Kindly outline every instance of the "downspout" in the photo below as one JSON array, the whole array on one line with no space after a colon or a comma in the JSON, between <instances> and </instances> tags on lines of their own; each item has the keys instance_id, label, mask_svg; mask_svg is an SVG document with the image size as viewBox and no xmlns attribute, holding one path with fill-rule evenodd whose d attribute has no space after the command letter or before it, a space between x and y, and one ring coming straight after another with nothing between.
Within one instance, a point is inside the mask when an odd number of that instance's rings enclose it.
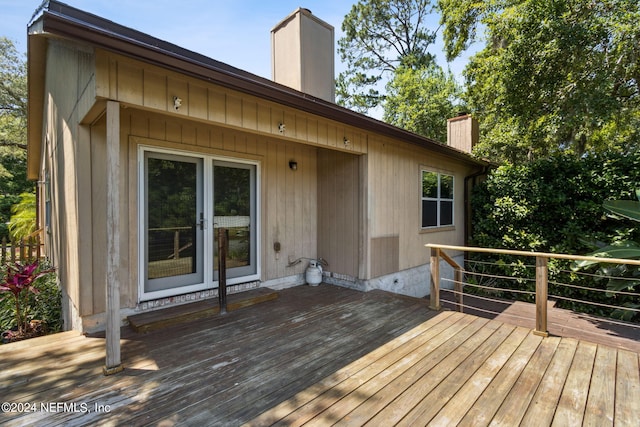
<instances>
[{"instance_id":1,"label":"downspout","mask_svg":"<svg viewBox=\"0 0 640 427\"><path fill-rule=\"evenodd\" d=\"M469 185L470 181L487 174L489 170L489 165L484 165L480 171L468 176L464 177L464 202L465 206L464 213L464 246L468 246L470 238L470 222L471 218L470 213L470 190Z\"/></svg>"}]
</instances>

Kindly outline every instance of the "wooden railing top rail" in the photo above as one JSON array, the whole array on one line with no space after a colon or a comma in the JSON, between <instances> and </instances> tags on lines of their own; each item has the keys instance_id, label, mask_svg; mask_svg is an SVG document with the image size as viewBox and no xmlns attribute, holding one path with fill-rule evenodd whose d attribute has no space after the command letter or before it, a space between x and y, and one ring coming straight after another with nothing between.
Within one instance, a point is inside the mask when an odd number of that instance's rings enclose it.
<instances>
[{"instance_id":1,"label":"wooden railing top rail","mask_svg":"<svg viewBox=\"0 0 640 427\"><path fill-rule=\"evenodd\" d=\"M450 245L432 244L430 243L425 245L427 248L447 250L456 251L501 254L534 257L552 258L594 262L600 263L605 262L620 264L636 265L640 265L640 260L586 256L552 253L536 252L502 249L460 246Z\"/></svg>"}]
</instances>

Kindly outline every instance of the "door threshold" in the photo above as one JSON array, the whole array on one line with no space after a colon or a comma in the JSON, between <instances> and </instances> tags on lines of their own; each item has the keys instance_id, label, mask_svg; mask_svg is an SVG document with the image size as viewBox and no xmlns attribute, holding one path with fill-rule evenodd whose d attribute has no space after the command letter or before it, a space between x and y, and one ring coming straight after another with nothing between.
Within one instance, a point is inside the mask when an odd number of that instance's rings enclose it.
<instances>
[{"instance_id":1,"label":"door threshold","mask_svg":"<svg viewBox=\"0 0 640 427\"><path fill-rule=\"evenodd\" d=\"M218 298L208 299L138 314L130 316L127 318L131 327L135 332L144 333L187 322L213 316L220 313ZM278 292L268 288L258 288L247 291L227 295L227 311L232 311L264 302L274 300L278 298Z\"/></svg>"}]
</instances>

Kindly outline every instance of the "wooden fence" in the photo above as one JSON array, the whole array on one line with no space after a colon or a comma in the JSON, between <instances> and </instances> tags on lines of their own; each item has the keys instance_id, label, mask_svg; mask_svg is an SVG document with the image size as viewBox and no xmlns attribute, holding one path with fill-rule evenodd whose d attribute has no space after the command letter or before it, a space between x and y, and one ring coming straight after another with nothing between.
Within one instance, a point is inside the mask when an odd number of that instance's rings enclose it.
<instances>
[{"instance_id":1,"label":"wooden fence","mask_svg":"<svg viewBox=\"0 0 640 427\"><path fill-rule=\"evenodd\" d=\"M40 234L37 234L18 242L11 242L4 238L2 240L0 244L0 263L13 262L22 262L20 263L31 262L43 258L44 254L44 244L41 239Z\"/></svg>"}]
</instances>

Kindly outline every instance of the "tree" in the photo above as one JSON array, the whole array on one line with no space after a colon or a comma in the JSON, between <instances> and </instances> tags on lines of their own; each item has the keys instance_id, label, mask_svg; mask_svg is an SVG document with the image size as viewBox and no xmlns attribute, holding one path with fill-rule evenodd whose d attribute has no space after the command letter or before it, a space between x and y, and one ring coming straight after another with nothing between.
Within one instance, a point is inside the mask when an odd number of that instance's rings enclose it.
<instances>
[{"instance_id":1,"label":"tree","mask_svg":"<svg viewBox=\"0 0 640 427\"><path fill-rule=\"evenodd\" d=\"M640 180L640 153L628 154L605 152L577 157L569 153L562 153L520 164L506 164L492 170L484 181L473 189L471 198L472 230L471 245L475 246L570 254L585 254L600 246L611 245L598 255L622 258L638 257L640 229L636 220L639 203L630 200L638 197L634 190ZM601 272L593 271L586 275L573 273L571 267L588 267L589 263L573 263L566 260L556 259L549 262L549 294L558 295L557 306L603 315L621 316L623 312L573 301L578 300L620 306L639 303L637 294L615 295L605 292L591 292L588 287L603 290L640 289L639 278L640 270L628 265L604 266ZM491 254L475 254L469 265L486 275L487 281L514 274L532 279L536 270L527 267L518 259L512 256ZM519 282L520 289L534 291L534 280ZM606 211L614 212L622 218L614 219ZM486 279L473 275L478 281ZM636 208L635 215L628 211ZM596 242L609 242L595 246ZM561 286L562 282L572 286Z\"/></svg>"},{"instance_id":2,"label":"tree","mask_svg":"<svg viewBox=\"0 0 640 427\"><path fill-rule=\"evenodd\" d=\"M387 84L387 93L384 105L384 113L383 120L394 125L439 141L446 141L447 136L446 119L456 116L460 108L457 101L461 94L461 89L450 72L446 74L438 65L433 64L430 66L416 69L408 68L401 68L397 70L393 80Z\"/></svg>"},{"instance_id":3,"label":"tree","mask_svg":"<svg viewBox=\"0 0 640 427\"><path fill-rule=\"evenodd\" d=\"M637 23L640 19L640 6L636 0L559 0L551 2L544 0L491 0L480 2L469 0L440 0L445 45L449 59L456 57L477 39L479 27L486 29L486 47L472 58L465 71L467 90L465 97L471 110L481 122L482 136L477 153L497 160L520 161L546 156L559 151L570 152L579 157L585 153L606 150L628 152L638 149L640 116L640 31Z\"/></svg>"},{"instance_id":4,"label":"tree","mask_svg":"<svg viewBox=\"0 0 640 427\"><path fill-rule=\"evenodd\" d=\"M9 230L14 241L26 239L36 230L36 214L37 204L35 192L26 192L21 194L20 195L20 201L12 206L12 214L11 219L8 225Z\"/></svg>"},{"instance_id":5,"label":"tree","mask_svg":"<svg viewBox=\"0 0 640 427\"><path fill-rule=\"evenodd\" d=\"M9 222L11 214L11 206L19 202L21 193L34 191L34 185L26 179L26 128L27 106L27 77L25 60L17 51L14 44L8 39L0 37L0 238L8 237L7 223Z\"/></svg>"},{"instance_id":6,"label":"tree","mask_svg":"<svg viewBox=\"0 0 640 427\"><path fill-rule=\"evenodd\" d=\"M455 111L459 91L450 74L445 72L436 64L434 55L429 52L435 42L438 28L429 29L427 19L436 10L430 0L362 0L353 6L342 25L345 36L338 42L341 58L347 65L347 70L339 75L337 81L337 103L366 114L373 109L381 107L385 121L432 138L442 140L446 139L446 119L452 116L451 111Z\"/></svg>"},{"instance_id":7,"label":"tree","mask_svg":"<svg viewBox=\"0 0 640 427\"><path fill-rule=\"evenodd\" d=\"M26 62L17 51L13 42L6 38L0 36L0 116L2 120L0 130L0 145L19 148L26 150L26 133L27 101L27 79Z\"/></svg>"},{"instance_id":8,"label":"tree","mask_svg":"<svg viewBox=\"0 0 640 427\"><path fill-rule=\"evenodd\" d=\"M425 25L426 18L432 11L431 0L362 0L354 5L344 20L342 26L345 36L338 41L338 48L342 61L347 64L347 70L338 76L337 89L339 103L362 112L378 106L384 97L378 90L380 83L385 77L392 76L399 67L416 68L434 63L434 56L427 51L435 40L436 32L426 30Z\"/></svg>"}]
</instances>

